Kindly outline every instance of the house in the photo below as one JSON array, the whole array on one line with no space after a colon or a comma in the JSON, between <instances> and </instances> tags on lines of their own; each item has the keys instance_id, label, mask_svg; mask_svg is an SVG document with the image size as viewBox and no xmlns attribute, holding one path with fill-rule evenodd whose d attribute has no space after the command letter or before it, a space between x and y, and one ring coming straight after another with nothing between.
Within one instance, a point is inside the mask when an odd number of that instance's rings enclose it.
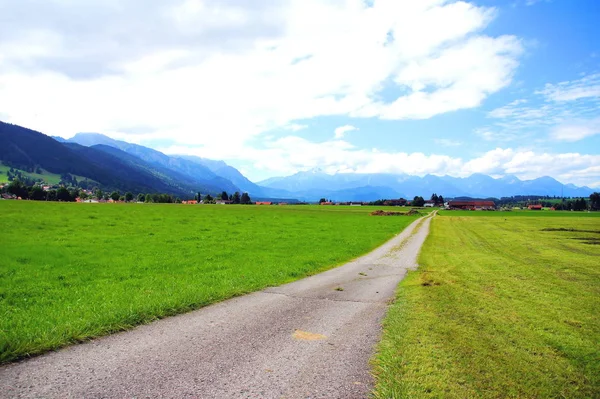
<instances>
[{"instance_id":1,"label":"house","mask_svg":"<svg viewBox=\"0 0 600 399\"><path fill-rule=\"evenodd\" d=\"M272 205L272 202L263 201L263 202L258 201L254 203L256 204L254 205Z\"/></svg>"},{"instance_id":2,"label":"house","mask_svg":"<svg viewBox=\"0 0 600 399\"><path fill-rule=\"evenodd\" d=\"M189 204L191 205L196 204L199 202L196 200L185 200L180 202L183 204Z\"/></svg>"},{"instance_id":3,"label":"house","mask_svg":"<svg viewBox=\"0 0 600 399\"><path fill-rule=\"evenodd\" d=\"M542 210L542 205L540 204L535 204L533 205L529 205L528 208L530 210Z\"/></svg>"},{"instance_id":4,"label":"house","mask_svg":"<svg viewBox=\"0 0 600 399\"><path fill-rule=\"evenodd\" d=\"M474 210L495 210L496 207L494 201L475 200L470 201L448 201L448 208L451 209Z\"/></svg>"},{"instance_id":5,"label":"house","mask_svg":"<svg viewBox=\"0 0 600 399\"><path fill-rule=\"evenodd\" d=\"M334 203L332 202L321 202L320 205L334 205Z\"/></svg>"},{"instance_id":6,"label":"house","mask_svg":"<svg viewBox=\"0 0 600 399\"><path fill-rule=\"evenodd\" d=\"M230 200L216 200L215 203L218 204L224 205L227 204L231 204L234 202Z\"/></svg>"},{"instance_id":7,"label":"house","mask_svg":"<svg viewBox=\"0 0 600 399\"><path fill-rule=\"evenodd\" d=\"M424 206L425 207L434 207L436 205L435 201L430 200L426 200Z\"/></svg>"}]
</instances>

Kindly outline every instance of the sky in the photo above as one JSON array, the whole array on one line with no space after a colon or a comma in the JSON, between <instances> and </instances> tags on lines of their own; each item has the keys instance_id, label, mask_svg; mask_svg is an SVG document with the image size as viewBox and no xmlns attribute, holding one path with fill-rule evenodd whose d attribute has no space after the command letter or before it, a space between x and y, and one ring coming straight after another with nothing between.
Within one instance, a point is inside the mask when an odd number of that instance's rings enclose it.
<instances>
[{"instance_id":1,"label":"sky","mask_svg":"<svg viewBox=\"0 0 600 399\"><path fill-rule=\"evenodd\" d=\"M0 0L0 120L69 139L78 132L94 132L154 148L169 154L188 154L226 161L254 181L318 168L328 173L402 173L421 176L429 174L463 177L479 172L496 177L514 175L525 180L549 175L562 182L600 188L600 1L594 0L418 0L173 0Z\"/></svg>"}]
</instances>

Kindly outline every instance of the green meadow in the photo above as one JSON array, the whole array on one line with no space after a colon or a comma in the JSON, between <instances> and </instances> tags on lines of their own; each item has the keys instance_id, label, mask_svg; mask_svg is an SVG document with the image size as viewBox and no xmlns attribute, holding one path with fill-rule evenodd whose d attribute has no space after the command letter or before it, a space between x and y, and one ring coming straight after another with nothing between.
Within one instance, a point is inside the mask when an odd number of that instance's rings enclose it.
<instances>
[{"instance_id":1,"label":"green meadow","mask_svg":"<svg viewBox=\"0 0 600 399\"><path fill-rule=\"evenodd\" d=\"M373 362L376 381L375 398L600 398L600 213L536 211L499 212L442 211L432 221L430 234L421 252L418 270L410 273L399 286L395 303L391 306L384 324L384 335Z\"/></svg>"},{"instance_id":2,"label":"green meadow","mask_svg":"<svg viewBox=\"0 0 600 399\"><path fill-rule=\"evenodd\" d=\"M383 207L315 206L244 206L149 204L88 204L23 201L0 201L0 362L5 362L51 350L75 342L125 329L163 317L195 309L224 299L288 282L334 267L371 250L389 239L415 220L418 216L370 217L369 212Z\"/></svg>"},{"instance_id":3,"label":"green meadow","mask_svg":"<svg viewBox=\"0 0 600 399\"><path fill-rule=\"evenodd\" d=\"M54 185L60 183L60 175L50 173L45 171L41 174L25 172L26 171L19 170L23 175L35 180L42 180L49 184ZM4 183L8 182L8 178L7 173L10 169L10 167L5 165L0 162L0 183ZM77 176L78 179L82 177Z\"/></svg>"}]
</instances>

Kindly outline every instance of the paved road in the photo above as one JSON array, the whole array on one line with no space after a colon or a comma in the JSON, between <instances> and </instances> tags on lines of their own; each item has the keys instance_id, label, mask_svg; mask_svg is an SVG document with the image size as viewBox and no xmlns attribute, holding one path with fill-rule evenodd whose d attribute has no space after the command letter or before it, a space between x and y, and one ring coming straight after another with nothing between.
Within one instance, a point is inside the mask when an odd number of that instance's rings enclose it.
<instances>
[{"instance_id":1,"label":"paved road","mask_svg":"<svg viewBox=\"0 0 600 399\"><path fill-rule=\"evenodd\" d=\"M368 363L381 332L380 322L399 282L408 270L416 267L416 256L428 233L430 218L426 218L413 235L418 220L399 235L371 253L341 267L289 284L226 301L186 314L161 320L129 331L98 339L25 361L0 367L0 398L229 398L366 398L372 386Z\"/></svg>"}]
</instances>

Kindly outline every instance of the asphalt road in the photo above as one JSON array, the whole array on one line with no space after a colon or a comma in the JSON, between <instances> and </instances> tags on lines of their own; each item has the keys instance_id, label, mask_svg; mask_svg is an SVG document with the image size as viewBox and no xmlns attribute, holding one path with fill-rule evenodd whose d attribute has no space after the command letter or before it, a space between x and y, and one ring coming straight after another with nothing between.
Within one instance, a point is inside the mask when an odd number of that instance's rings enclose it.
<instances>
[{"instance_id":1,"label":"asphalt road","mask_svg":"<svg viewBox=\"0 0 600 399\"><path fill-rule=\"evenodd\" d=\"M372 387L369 362L381 332L380 323L398 284L408 269L415 269L418 252L429 231L430 218L426 218L418 230L413 233L418 221L376 250L341 267L292 283L215 304L190 313L161 320L129 331L98 339L20 362L0 367L0 398L221 398L366 398Z\"/></svg>"}]
</instances>

